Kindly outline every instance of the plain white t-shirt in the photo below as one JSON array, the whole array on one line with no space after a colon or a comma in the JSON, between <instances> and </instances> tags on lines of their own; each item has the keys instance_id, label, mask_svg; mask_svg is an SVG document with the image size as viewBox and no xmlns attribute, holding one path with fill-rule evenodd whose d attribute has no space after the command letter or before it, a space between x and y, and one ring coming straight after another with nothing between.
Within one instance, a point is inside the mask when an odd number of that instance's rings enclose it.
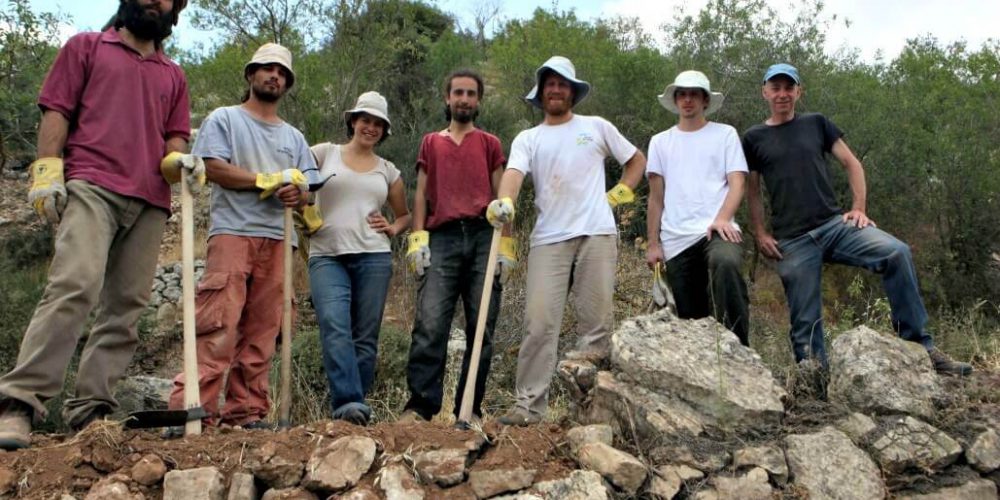
<instances>
[{"instance_id":1,"label":"plain white t-shirt","mask_svg":"<svg viewBox=\"0 0 1000 500\"><path fill-rule=\"evenodd\" d=\"M531 247L565 241L579 236L617 234L614 217L605 193L605 158L612 156L623 165L634 156L637 150L611 123L601 117L574 115L568 122L558 125L541 124L518 134L512 144L507 166L531 176L534 184L537 219L531 238Z\"/></svg>"},{"instance_id":2,"label":"plain white t-shirt","mask_svg":"<svg viewBox=\"0 0 1000 500\"><path fill-rule=\"evenodd\" d=\"M726 175L732 172L747 172L748 168L737 132L732 126L709 121L703 128L692 132L682 131L676 126L653 136L650 142L646 174L658 174L664 178L664 209L661 219L660 237L665 259L669 260L706 236L707 230L717 215L729 191Z\"/></svg>"},{"instance_id":3,"label":"plain white t-shirt","mask_svg":"<svg viewBox=\"0 0 1000 500\"><path fill-rule=\"evenodd\" d=\"M335 173L317 194L317 201L324 225L310 238L309 256L334 256L347 254L390 252L390 238L384 233L373 231L367 221L368 214L380 210L387 200L389 188L400 176L399 170L390 162L379 157L375 167L366 172L356 172L343 163L340 144L322 143L310 148L320 164L320 179Z\"/></svg>"}]
</instances>

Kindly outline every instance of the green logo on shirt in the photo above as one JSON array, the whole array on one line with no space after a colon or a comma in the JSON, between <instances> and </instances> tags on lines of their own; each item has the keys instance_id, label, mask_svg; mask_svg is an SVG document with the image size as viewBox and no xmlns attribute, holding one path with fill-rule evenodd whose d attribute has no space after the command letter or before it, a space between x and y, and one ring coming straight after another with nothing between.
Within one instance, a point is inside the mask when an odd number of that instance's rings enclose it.
<instances>
[{"instance_id":1,"label":"green logo on shirt","mask_svg":"<svg viewBox=\"0 0 1000 500\"><path fill-rule=\"evenodd\" d=\"M576 142L578 146L583 146L595 142L594 138L590 134L583 132L578 135Z\"/></svg>"}]
</instances>

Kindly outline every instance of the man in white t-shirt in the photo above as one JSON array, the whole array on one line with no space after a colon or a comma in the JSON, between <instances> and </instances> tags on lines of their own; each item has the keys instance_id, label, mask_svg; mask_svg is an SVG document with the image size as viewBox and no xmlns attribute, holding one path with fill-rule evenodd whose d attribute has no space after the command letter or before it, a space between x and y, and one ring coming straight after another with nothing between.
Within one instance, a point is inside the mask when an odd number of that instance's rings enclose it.
<instances>
[{"instance_id":1,"label":"man in white t-shirt","mask_svg":"<svg viewBox=\"0 0 1000 500\"><path fill-rule=\"evenodd\" d=\"M658 99L667 110L679 115L678 124L652 137L649 147L648 180L650 188L647 215L648 248L647 261L651 268L665 261L668 284L674 293L678 316L682 318L702 318L710 314L737 336L743 345L748 345L748 292L741 274L742 235L733 217L741 202L748 168L737 131L732 126L708 121L706 117L721 107L725 96L711 90L708 78L699 71L683 71Z\"/></svg>"},{"instance_id":2,"label":"man in white t-shirt","mask_svg":"<svg viewBox=\"0 0 1000 500\"><path fill-rule=\"evenodd\" d=\"M529 102L544 111L544 121L536 127L521 132L514 140L496 200L487 208L487 218L495 227L514 219L514 204L525 176L530 174L534 183L537 218L531 237L528 261L526 327L527 333L520 346L516 379L517 402L513 409L498 420L507 425L526 425L540 421L546 411L549 386L557 361L557 348L566 297L572 283L578 327L577 349L565 357L597 361L606 358L613 319L612 309L617 255L617 230L612 207L634 201L633 190L641 180L646 161L644 155L604 118L576 115L571 110L590 92L590 84L576 78L574 65L565 57L553 56L536 71L536 85L526 97ZM604 162L609 155L624 166L621 181L606 193Z\"/></svg>"}]
</instances>

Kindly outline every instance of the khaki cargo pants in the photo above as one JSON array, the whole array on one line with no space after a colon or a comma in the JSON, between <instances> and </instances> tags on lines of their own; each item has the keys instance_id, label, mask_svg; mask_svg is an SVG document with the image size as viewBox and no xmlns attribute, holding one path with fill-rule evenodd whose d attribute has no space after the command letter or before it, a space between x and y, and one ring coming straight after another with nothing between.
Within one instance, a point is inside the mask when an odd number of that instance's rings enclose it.
<instances>
[{"instance_id":1,"label":"khaki cargo pants","mask_svg":"<svg viewBox=\"0 0 1000 500\"><path fill-rule=\"evenodd\" d=\"M51 261L46 288L22 340L16 366L0 378L0 394L21 401L33 407L36 420L46 417L45 402L58 394L62 389L67 369L90 313L97 306L96 317L80 359L74 397L64 401L63 420L71 427L79 426L93 411L112 412L118 406L113 396L113 385L124 376L137 346L137 323L150 298L162 234L168 215L166 211L136 198L119 195L85 181L72 180L67 183L68 201L55 235L55 253Z\"/></svg>"},{"instance_id":2,"label":"khaki cargo pants","mask_svg":"<svg viewBox=\"0 0 1000 500\"><path fill-rule=\"evenodd\" d=\"M571 288L574 295L574 308L577 321L577 351L607 355L613 320L613 298L617 257L617 238L614 234L577 237L563 242L532 247L528 257L527 300L525 324L526 333L519 350L516 378L517 408L541 416L546 412L549 388L557 362L558 343L567 296Z\"/></svg>"}]
</instances>

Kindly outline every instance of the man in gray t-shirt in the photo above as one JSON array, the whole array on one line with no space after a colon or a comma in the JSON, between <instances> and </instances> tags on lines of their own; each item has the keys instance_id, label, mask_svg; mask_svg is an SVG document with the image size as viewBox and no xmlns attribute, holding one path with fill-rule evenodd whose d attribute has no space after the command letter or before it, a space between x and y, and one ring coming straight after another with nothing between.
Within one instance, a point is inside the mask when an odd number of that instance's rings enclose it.
<instances>
[{"instance_id":1,"label":"man in gray t-shirt","mask_svg":"<svg viewBox=\"0 0 1000 500\"><path fill-rule=\"evenodd\" d=\"M208 414L207 424L223 423L248 428L265 427L264 419L269 411L268 373L282 319L283 248L283 212L286 207L300 208L304 203L308 184L318 182L315 161L302 134L278 116L279 99L294 85L290 51L278 44L264 44L243 69L249 88L242 104L216 109L202 124L192 153L205 159L207 178L216 184L211 197L211 214L206 267L196 295L196 319L198 366L201 403ZM183 409L183 374L176 376L169 407ZM219 394L225 392L225 407L218 408ZM228 383L222 386L228 369Z\"/></svg>"}]
</instances>

